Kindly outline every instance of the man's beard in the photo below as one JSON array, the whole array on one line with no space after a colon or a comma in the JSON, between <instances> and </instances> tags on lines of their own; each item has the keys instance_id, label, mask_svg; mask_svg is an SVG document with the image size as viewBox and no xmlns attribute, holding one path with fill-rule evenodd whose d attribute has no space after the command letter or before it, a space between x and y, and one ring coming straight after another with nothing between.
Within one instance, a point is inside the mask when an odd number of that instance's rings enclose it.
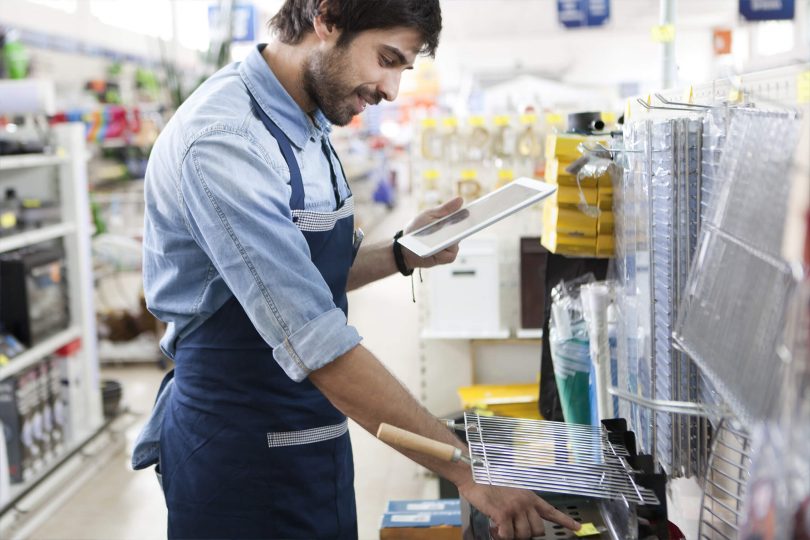
<instances>
[{"instance_id":1,"label":"man's beard","mask_svg":"<svg viewBox=\"0 0 810 540\"><path fill-rule=\"evenodd\" d=\"M356 106L358 92L374 105L382 99L378 92L365 90L359 87L354 87L344 78L351 72L347 52L343 49L337 48L331 51L325 52L314 51L307 59L304 65L303 76L304 89L331 123L340 126L346 126L357 113Z\"/></svg>"}]
</instances>

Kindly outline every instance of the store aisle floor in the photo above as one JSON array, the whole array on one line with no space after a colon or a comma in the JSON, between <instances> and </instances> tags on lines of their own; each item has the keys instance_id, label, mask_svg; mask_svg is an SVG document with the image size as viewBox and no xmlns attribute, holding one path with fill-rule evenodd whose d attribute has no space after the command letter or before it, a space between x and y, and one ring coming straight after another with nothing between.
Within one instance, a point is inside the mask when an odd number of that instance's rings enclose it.
<instances>
[{"instance_id":1,"label":"store aisle floor","mask_svg":"<svg viewBox=\"0 0 810 540\"><path fill-rule=\"evenodd\" d=\"M101 377L117 379L124 384L124 402L136 419L126 433L126 446L37 530L31 536L36 539L143 540L165 538L166 508L154 474L150 471L133 472L129 465L129 451L151 405L163 373L158 367L146 366L104 367ZM364 338L363 343L417 396L419 391L417 308L411 300L410 280L395 275L350 294L350 322L357 327ZM355 478L360 540L377 539L380 519L388 499L433 498L438 496L437 480L425 477L423 469L380 442L352 422L350 429L354 448ZM403 204L383 220L366 239L371 242L391 235L411 217L411 205Z\"/></svg>"}]
</instances>

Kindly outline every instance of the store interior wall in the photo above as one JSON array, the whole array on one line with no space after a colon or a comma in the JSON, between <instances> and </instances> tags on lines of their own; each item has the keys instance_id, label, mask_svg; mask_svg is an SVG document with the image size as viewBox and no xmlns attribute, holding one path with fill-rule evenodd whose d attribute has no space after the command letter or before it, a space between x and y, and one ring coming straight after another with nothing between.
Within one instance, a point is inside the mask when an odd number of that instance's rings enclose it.
<instances>
[{"instance_id":1,"label":"store interior wall","mask_svg":"<svg viewBox=\"0 0 810 540\"><path fill-rule=\"evenodd\" d=\"M514 106L515 110L531 99L536 106L563 109L588 102L599 108L622 109L624 98L661 88L661 45L651 39L651 30L659 21L659 2L647 0L618 0L611 2L611 19L603 28L566 30L558 22L556 2L532 0L444 0L442 4L444 27L435 63L445 95L468 97L468 106L454 104L456 114L489 112ZM676 0L676 33L677 84L681 86L787 63L791 59L810 59L810 2L797 1L795 22L751 25L740 20L735 0ZM90 9L93 0L20 0L0 2L0 24L75 39L79 38L97 46L156 60L160 60L160 34L176 63L186 70L201 70L205 35L198 27L193 36L188 27L206 25L206 3L187 0L141 2L142 9L154 13L155 27L149 36L103 22ZM80 92L79 83L97 74L107 59L32 49L34 73L60 81L59 93L65 101ZM712 32L717 27L733 28L733 54L719 57L712 54ZM277 0L255 1L261 21L257 32L261 41L269 38L264 23L282 3ZM507 92L490 92L491 87L527 77L533 83L530 91L522 83ZM484 92L490 94L485 105L474 97ZM233 57L243 55L242 48L236 48ZM776 43L792 37L792 44ZM68 6L69 10L56 8L52 5Z\"/></svg>"}]
</instances>

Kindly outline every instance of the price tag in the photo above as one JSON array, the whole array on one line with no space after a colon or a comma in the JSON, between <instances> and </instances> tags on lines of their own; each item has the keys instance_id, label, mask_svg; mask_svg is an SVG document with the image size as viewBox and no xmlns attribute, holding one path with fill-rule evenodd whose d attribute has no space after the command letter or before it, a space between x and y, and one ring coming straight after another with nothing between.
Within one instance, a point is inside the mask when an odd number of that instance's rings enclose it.
<instances>
[{"instance_id":1,"label":"price tag","mask_svg":"<svg viewBox=\"0 0 810 540\"><path fill-rule=\"evenodd\" d=\"M430 520L430 514L424 513L419 513L415 514L405 514L393 515L391 518L391 522L398 523L428 523Z\"/></svg>"},{"instance_id":2,"label":"price tag","mask_svg":"<svg viewBox=\"0 0 810 540\"><path fill-rule=\"evenodd\" d=\"M16 214L9 212L4 213L0 214L0 229L10 229L15 227L17 223Z\"/></svg>"},{"instance_id":3,"label":"price tag","mask_svg":"<svg viewBox=\"0 0 810 540\"><path fill-rule=\"evenodd\" d=\"M593 523L583 523L580 529L574 533L578 537L582 537L595 535L600 534L600 532Z\"/></svg>"},{"instance_id":4,"label":"price tag","mask_svg":"<svg viewBox=\"0 0 810 540\"><path fill-rule=\"evenodd\" d=\"M797 103L802 104L810 103L810 70L800 73L797 77Z\"/></svg>"},{"instance_id":5,"label":"price tag","mask_svg":"<svg viewBox=\"0 0 810 540\"><path fill-rule=\"evenodd\" d=\"M674 41L675 37L675 29L674 25L670 24L662 25L653 26L651 30L651 37L654 42L661 43L670 43Z\"/></svg>"}]
</instances>

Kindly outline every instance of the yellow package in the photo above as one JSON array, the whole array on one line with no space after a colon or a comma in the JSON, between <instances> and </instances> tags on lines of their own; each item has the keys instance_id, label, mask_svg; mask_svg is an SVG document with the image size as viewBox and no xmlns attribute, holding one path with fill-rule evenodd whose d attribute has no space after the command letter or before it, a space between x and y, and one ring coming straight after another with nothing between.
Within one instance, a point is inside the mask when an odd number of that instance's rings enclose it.
<instances>
[{"instance_id":1,"label":"yellow package","mask_svg":"<svg viewBox=\"0 0 810 540\"><path fill-rule=\"evenodd\" d=\"M597 231L599 236L606 235L613 235L615 231L615 218L613 213L606 211L602 211L599 216L597 223Z\"/></svg>"},{"instance_id":2,"label":"yellow package","mask_svg":"<svg viewBox=\"0 0 810 540\"><path fill-rule=\"evenodd\" d=\"M596 253L596 246L595 239L591 237L574 237L562 234L558 234L552 231L542 235L541 244L552 253L575 256L594 256Z\"/></svg>"},{"instance_id":3,"label":"yellow package","mask_svg":"<svg viewBox=\"0 0 810 540\"><path fill-rule=\"evenodd\" d=\"M556 157L564 161L573 161L582 155L577 148L580 143L594 144L599 143L606 145L608 140L603 137L564 133L550 133L546 138L545 157L548 159Z\"/></svg>"},{"instance_id":4,"label":"yellow package","mask_svg":"<svg viewBox=\"0 0 810 540\"><path fill-rule=\"evenodd\" d=\"M577 186L577 179L575 175L566 172L566 168L571 165L571 162L561 161L556 158L551 158L546 160L545 174L545 178L548 183L557 184L563 186ZM597 188L598 184L598 179L594 177L582 177L579 183L583 188Z\"/></svg>"},{"instance_id":5,"label":"yellow package","mask_svg":"<svg viewBox=\"0 0 810 540\"><path fill-rule=\"evenodd\" d=\"M562 208L551 206L544 206L544 232L554 232L561 234L578 237L589 237L594 238L597 234L597 218L586 215L578 209L574 208Z\"/></svg>"},{"instance_id":6,"label":"yellow package","mask_svg":"<svg viewBox=\"0 0 810 540\"><path fill-rule=\"evenodd\" d=\"M613 257L615 250L615 240L613 234L601 234L597 236L596 250L597 256L602 257Z\"/></svg>"},{"instance_id":7,"label":"yellow package","mask_svg":"<svg viewBox=\"0 0 810 540\"><path fill-rule=\"evenodd\" d=\"M598 192L596 188L590 188L586 187L580 188L576 186L569 186L559 185L556 193L547 199L546 205L550 204L561 207L576 207L581 203L580 190L584 197L586 205L597 207L598 201Z\"/></svg>"}]
</instances>

